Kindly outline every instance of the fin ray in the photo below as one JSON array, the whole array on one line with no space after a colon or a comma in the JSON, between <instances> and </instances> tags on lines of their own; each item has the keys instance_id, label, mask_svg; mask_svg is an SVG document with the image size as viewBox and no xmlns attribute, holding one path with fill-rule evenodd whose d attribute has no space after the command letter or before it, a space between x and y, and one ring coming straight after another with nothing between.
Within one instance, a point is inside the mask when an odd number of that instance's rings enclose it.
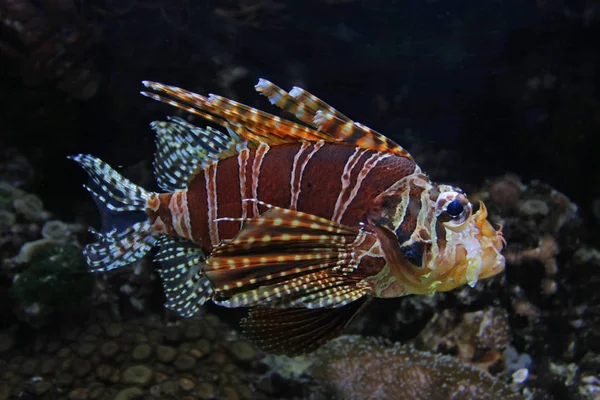
<instances>
[{"instance_id":1,"label":"fin ray","mask_svg":"<svg viewBox=\"0 0 600 400\"><path fill-rule=\"evenodd\" d=\"M241 323L244 333L251 341L264 350L276 354L282 354L290 356L296 356L314 351L328 341L337 337L369 301L366 297L339 308L329 309L309 309L301 308L281 309L265 308L261 307L252 309L249 314Z\"/></svg>"},{"instance_id":2,"label":"fin ray","mask_svg":"<svg viewBox=\"0 0 600 400\"><path fill-rule=\"evenodd\" d=\"M313 142L321 140L332 143L349 143L368 150L388 153L411 159L410 154L399 145L374 130L353 121L315 96L296 86L289 94L268 81L261 79L256 86L257 90L266 95L273 104L293 113L300 120L313 128L278 117L226 98L212 94L207 97L176 87L148 81L142 81L145 86L159 93L141 92L146 96L182 109L233 130L255 147L261 142L270 145L298 142L304 140Z\"/></svg>"},{"instance_id":3,"label":"fin ray","mask_svg":"<svg viewBox=\"0 0 600 400\"><path fill-rule=\"evenodd\" d=\"M369 232L359 228L353 228L313 215L268 205L268 210L258 217L244 219L242 229L233 239L215 248L206 262L205 272L215 289L215 302L230 307L267 305L271 307L340 307L365 295L369 291L359 285L360 279L351 275L357 268L361 259L377 239Z\"/></svg>"},{"instance_id":4,"label":"fin ray","mask_svg":"<svg viewBox=\"0 0 600 400\"><path fill-rule=\"evenodd\" d=\"M231 132L227 135L215 129L208 127L204 129L197 127L178 117L170 117L168 121L155 121L151 125L157 136L157 149L155 155L154 168L158 183L161 189L168 191L184 190L189 180L199 169L203 169L209 164L221 159L235 154L246 145L235 132Z\"/></svg>"},{"instance_id":5,"label":"fin ray","mask_svg":"<svg viewBox=\"0 0 600 400\"><path fill-rule=\"evenodd\" d=\"M99 241L86 246L83 252L90 269L95 272L103 272L124 266L140 259L153 247L157 240L154 230L145 216L146 200L150 196L148 192L120 175L105 162L92 156L79 154L68 158L80 164L88 174L92 184L85 186L95 199L103 217L103 225L102 233L94 233ZM108 221L116 221L120 214L124 217L135 217L132 224L124 229L112 223L110 227L105 226Z\"/></svg>"},{"instance_id":6,"label":"fin ray","mask_svg":"<svg viewBox=\"0 0 600 400\"><path fill-rule=\"evenodd\" d=\"M157 270L163 282L164 290L167 300L166 307L174 310L183 317L191 317L200 313L200 308L212 295L213 291L202 271L204 266L204 255L200 248L194 243L169 237L164 237L157 243L160 247L154 259L162 266Z\"/></svg>"}]
</instances>

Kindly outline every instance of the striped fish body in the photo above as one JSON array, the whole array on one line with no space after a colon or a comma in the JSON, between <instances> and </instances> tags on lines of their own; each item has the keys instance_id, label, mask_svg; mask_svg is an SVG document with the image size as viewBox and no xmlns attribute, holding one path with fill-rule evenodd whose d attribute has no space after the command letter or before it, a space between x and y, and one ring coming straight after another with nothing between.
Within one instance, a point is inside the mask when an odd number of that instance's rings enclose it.
<instances>
[{"instance_id":1,"label":"striped fish body","mask_svg":"<svg viewBox=\"0 0 600 400\"><path fill-rule=\"evenodd\" d=\"M207 299L227 307L250 307L250 314L242 323L245 334L259 346L273 353L295 355L309 352L338 335L372 297L392 297L449 290L499 273L504 266L502 234L489 224L483 203L477 213L459 188L431 183L404 148L364 125L353 121L315 96L297 87L288 92L262 79L256 87L273 104L294 115L299 124L215 95L205 97L182 89L151 82L143 84L159 93L142 92L147 96L183 109L225 129L199 128L176 116L151 125L158 135L154 166L161 193L149 192L127 180L102 161L86 154L72 157L89 173L90 183L86 186L98 203L103 215L103 227L97 241L83 250L92 271L105 272L137 261L153 247L158 247L157 258L167 300L166 306L187 318L198 314Z\"/></svg>"},{"instance_id":2,"label":"striped fish body","mask_svg":"<svg viewBox=\"0 0 600 400\"><path fill-rule=\"evenodd\" d=\"M157 195L158 202L146 210L157 233L183 237L198 243L207 254L223 240L230 240L240 231L240 221L215 221L220 217L239 218L243 219L259 217L260 212L258 204L241 201L245 199L258 199L272 205L311 214L349 226L367 222L366 213L372 206L376 197L397 182L415 172L416 164L410 159L341 144L303 142L241 151L239 155L221 160L194 175L191 179L186 190ZM154 197L148 203L153 203Z\"/></svg>"}]
</instances>

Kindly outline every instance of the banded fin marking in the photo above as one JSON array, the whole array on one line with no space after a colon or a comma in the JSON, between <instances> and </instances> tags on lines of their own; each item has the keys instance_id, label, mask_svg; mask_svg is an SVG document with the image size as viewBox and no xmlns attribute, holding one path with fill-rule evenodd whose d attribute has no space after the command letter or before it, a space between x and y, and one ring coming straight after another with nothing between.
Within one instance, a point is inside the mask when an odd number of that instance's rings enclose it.
<instances>
[{"instance_id":1,"label":"banded fin marking","mask_svg":"<svg viewBox=\"0 0 600 400\"><path fill-rule=\"evenodd\" d=\"M227 135L218 130L208 127L204 129L197 127L178 117L169 117L167 121L154 121L151 125L157 136L157 149L155 155L154 168L158 183L161 189L172 192L185 189L190 178L200 169L204 169L210 164L220 159L234 155L246 147L246 143L232 130Z\"/></svg>"},{"instance_id":2,"label":"banded fin marking","mask_svg":"<svg viewBox=\"0 0 600 400\"><path fill-rule=\"evenodd\" d=\"M254 147L261 143L275 145L305 140L313 142L320 140L331 143L342 142L355 145L364 149L393 154L413 160L410 154L399 145L377 132L359 123L354 122L315 96L297 87L287 94L282 90L265 80L260 80L256 86L257 90L264 93L272 103L292 112L302 121L316 129L311 128L267 113L229 99L212 94L207 97L176 87L148 81L142 81L145 86L159 93L141 92L145 96L166 103L202 117L234 131L250 143Z\"/></svg>"},{"instance_id":3,"label":"banded fin marking","mask_svg":"<svg viewBox=\"0 0 600 400\"><path fill-rule=\"evenodd\" d=\"M394 154L408 159L413 160L412 156L403 148L395 142L376 131L364 125L357 122L343 120L333 114L319 110L314 117L314 125L321 131L325 132L334 137L339 141L352 143L362 148L379 152Z\"/></svg>"},{"instance_id":4,"label":"banded fin marking","mask_svg":"<svg viewBox=\"0 0 600 400\"><path fill-rule=\"evenodd\" d=\"M112 221L121 216L126 217L135 212L137 222L131 221L131 225L123 229L115 226L104 226L101 232L93 232L99 241L85 247L83 252L90 269L95 272L103 272L124 266L142 258L153 246L157 240L156 234L146 217L145 211L147 200L151 193L136 185L119 174L106 163L100 159L87 155L80 154L68 157L82 166L89 175L90 183L85 187L95 199L104 220L109 220L105 217L107 213Z\"/></svg>"},{"instance_id":5,"label":"banded fin marking","mask_svg":"<svg viewBox=\"0 0 600 400\"><path fill-rule=\"evenodd\" d=\"M367 289L359 285L360 279L351 276L376 239L371 233L358 228L351 228L317 216L269 205L256 201L269 209L258 217L245 219L241 230L233 239L215 248L206 262L205 273L215 289L215 302L228 307L253 306L318 308L323 307L340 307L367 294ZM220 218L219 221L238 221L238 218Z\"/></svg>"},{"instance_id":6,"label":"banded fin marking","mask_svg":"<svg viewBox=\"0 0 600 400\"><path fill-rule=\"evenodd\" d=\"M213 291L208 281L202 272L204 265L204 255L201 249L195 244L191 242L163 236L157 244L161 246L154 259L162 266L157 270L162 280L167 300L166 307L175 311L182 317L191 317L200 313L201 307L212 295Z\"/></svg>"},{"instance_id":7,"label":"banded fin marking","mask_svg":"<svg viewBox=\"0 0 600 400\"><path fill-rule=\"evenodd\" d=\"M283 110L292 114L301 121L314 127L314 118L317 111L324 110L332 114L345 121L350 121L350 119L323 101L303 89L295 86L289 93L279 87L266 79L260 78L258 82L255 86L255 89L269 99L270 103L277 106Z\"/></svg>"},{"instance_id":8,"label":"banded fin marking","mask_svg":"<svg viewBox=\"0 0 600 400\"><path fill-rule=\"evenodd\" d=\"M352 320L368 303L368 299L364 297L356 301L339 308L308 309L304 308L278 309L260 307L252 309L249 314L241 323L245 336L259 347L270 353L296 356L314 351L322 345L340 335L343 330Z\"/></svg>"},{"instance_id":9,"label":"banded fin marking","mask_svg":"<svg viewBox=\"0 0 600 400\"><path fill-rule=\"evenodd\" d=\"M287 143L292 143L303 137L309 139L309 135L310 129L288 121L282 120L291 125L288 130L293 134L290 138L282 133L272 129L267 125L259 125L250 118L241 118L232 111L237 107L228 107L231 109L221 109L213 104L215 100L200 95L177 87L161 84L156 82L142 81L145 86L165 95L141 91L142 95L173 106L202 117L208 121L215 123L235 132L255 147L262 142L272 145ZM251 109L271 120L276 120L278 117ZM304 136L296 134L296 130L306 131ZM317 131L311 131L318 136ZM311 134L310 139L315 137ZM237 105L238 103L231 101Z\"/></svg>"},{"instance_id":10,"label":"banded fin marking","mask_svg":"<svg viewBox=\"0 0 600 400\"><path fill-rule=\"evenodd\" d=\"M380 133L366 126L352 120L322 100L301 88L295 87L288 93L271 82L261 78L255 87L257 91L266 96L271 103L288 112L292 113L301 121L327 134L336 141L340 141L355 144L359 147L370 150L398 155L412 160L410 154L400 146Z\"/></svg>"}]
</instances>

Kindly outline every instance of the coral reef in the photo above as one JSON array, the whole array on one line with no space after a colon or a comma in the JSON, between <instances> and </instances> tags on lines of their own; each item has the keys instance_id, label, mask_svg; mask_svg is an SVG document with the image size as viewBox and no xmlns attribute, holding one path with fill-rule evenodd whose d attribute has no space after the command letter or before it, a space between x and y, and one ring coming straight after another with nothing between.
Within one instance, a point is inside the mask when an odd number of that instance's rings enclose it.
<instances>
[{"instance_id":1,"label":"coral reef","mask_svg":"<svg viewBox=\"0 0 600 400\"><path fill-rule=\"evenodd\" d=\"M472 312L462 312L452 309L447 309L435 314L428 324L419 335L417 339L418 347L437 353L452 354L464 361L472 364L487 372L496 373L504 371L505 363L503 352L511 340L507 314L505 310L500 308L489 308L484 310Z\"/></svg>"},{"instance_id":2,"label":"coral reef","mask_svg":"<svg viewBox=\"0 0 600 400\"><path fill-rule=\"evenodd\" d=\"M308 372L328 389L330 393L342 399L401 399L405 400L432 399L490 399L523 399L507 385L476 368L455 358L417 350L412 347L371 338L345 335L328 344L309 357ZM288 359L289 364L297 361Z\"/></svg>"}]
</instances>

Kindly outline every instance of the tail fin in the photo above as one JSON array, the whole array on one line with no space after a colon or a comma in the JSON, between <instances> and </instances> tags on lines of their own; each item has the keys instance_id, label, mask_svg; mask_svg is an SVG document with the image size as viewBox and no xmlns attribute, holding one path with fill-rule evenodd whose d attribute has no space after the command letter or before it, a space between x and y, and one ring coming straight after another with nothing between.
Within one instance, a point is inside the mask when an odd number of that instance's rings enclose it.
<instances>
[{"instance_id":1,"label":"tail fin","mask_svg":"<svg viewBox=\"0 0 600 400\"><path fill-rule=\"evenodd\" d=\"M88 184L84 186L93 196L102 215L102 229L100 233L95 232L98 241L85 247L84 254L91 270L95 272L103 272L127 265L143 257L154 245L158 239L145 213L146 201L150 193L123 177L102 160L89 155L80 155L68 157L81 165L89 175L90 180Z\"/></svg>"}]
</instances>

